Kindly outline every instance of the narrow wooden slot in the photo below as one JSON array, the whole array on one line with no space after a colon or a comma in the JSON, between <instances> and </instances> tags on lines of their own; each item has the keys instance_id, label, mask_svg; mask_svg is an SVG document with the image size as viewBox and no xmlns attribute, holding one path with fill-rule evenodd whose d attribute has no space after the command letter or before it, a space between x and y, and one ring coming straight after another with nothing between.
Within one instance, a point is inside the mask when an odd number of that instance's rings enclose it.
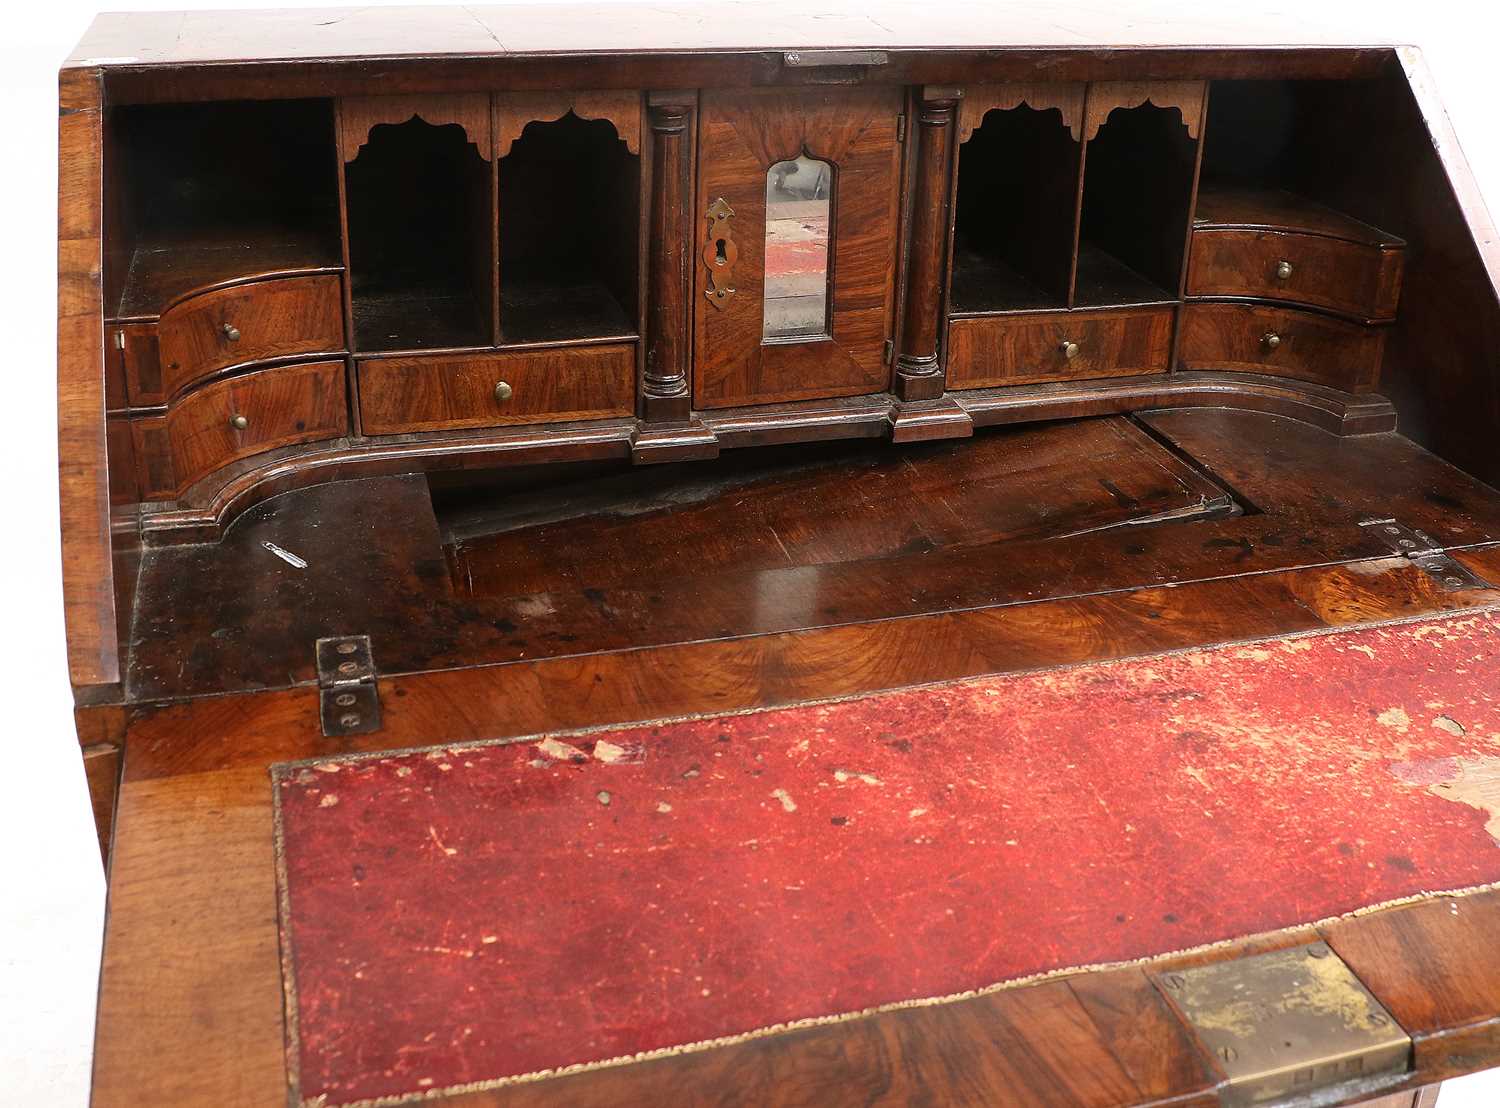
<instances>
[{"instance_id":1,"label":"narrow wooden slot","mask_svg":"<svg viewBox=\"0 0 1500 1108\"><path fill-rule=\"evenodd\" d=\"M954 315L1053 309L1067 306L1076 213L1076 194L1082 149L1059 108L1037 108L1024 104L1013 108L990 110L959 151L950 311Z\"/></svg>"},{"instance_id":2,"label":"narrow wooden slot","mask_svg":"<svg viewBox=\"0 0 1500 1108\"><path fill-rule=\"evenodd\" d=\"M492 343L492 215L494 207L491 169L481 151L487 151L488 135L470 136L460 123L430 124L418 115L399 123L374 123L357 155L345 165L355 349L363 351L442 349L487 346Z\"/></svg>"},{"instance_id":3,"label":"narrow wooden slot","mask_svg":"<svg viewBox=\"0 0 1500 1108\"><path fill-rule=\"evenodd\" d=\"M640 159L607 119L582 119L571 111L556 120L530 122L499 162L499 265L501 342L507 344L627 337L638 335L638 246Z\"/></svg>"},{"instance_id":4,"label":"narrow wooden slot","mask_svg":"<svg viewBox=\"0 0 1500 1108\"><path fill-rule=\"evenodd\" d=\"M116 237L106 255L106 315L113 319L151 320L185 294L243 278L341 267L336 181L326 172L334 150L332 101L318 99L123 106L111 112L107 135L117 186L108 198L109 220Z\"/></svg>"},{"instance_id":5,"label":"narrow wooden slot","mask_svg":"<svg viewBox=\"0 0 1500 1108\"><path fill-rule=\"evenodd\" d=\"M1159 107L1143 89L1135 106L1116 106L1100 121L1092 106L1084 156L1084 181L1073 305L1081 308L1172 302L1177 299L1191 208L1201 105L1201 85L1197 105Z\"/></svg>"}]
</instances>

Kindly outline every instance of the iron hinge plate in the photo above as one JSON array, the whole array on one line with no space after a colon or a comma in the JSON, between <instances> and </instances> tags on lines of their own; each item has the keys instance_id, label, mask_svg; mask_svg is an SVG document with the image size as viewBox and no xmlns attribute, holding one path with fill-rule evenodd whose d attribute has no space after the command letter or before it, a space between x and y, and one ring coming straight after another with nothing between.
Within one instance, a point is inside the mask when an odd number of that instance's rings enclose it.
<instances>
[{"instance_id":1,"label":"iron hinge plate","mask_svg":"<svg viewBox=\"0 0 1500 1108\"><path fill-rule=\"evenodd\" d=\"M1453 558L1427 533L1407 526L1394 519L1364 520L1359 525L1386 544L1392 552L1404 556L1414 565L1450 591L1490 589L1494 587Z\"/></svg>"},{"instance_id":2,"label":"iron hinge plate","mask_svg":"<svg viewBox=\"0 0 1500 1108\"><path fill-rule=\"evenodd\" d=\"M380 702L370 639L367 635L320 638L315 644L322 729L325 736L334 737L379 731L382 725Z\"/></svg>"},{"instance_id":3,"label":"iron hinge plate","mask_svg":"<svg viewBox=\"0 0 1500 1108\"><path fill-rule=\"evenodd\" d=\"M1390 1014L1326 944L1319 943L1151 975L1154 982L1195 1037L1212 1065L1223 1077L1220 1102L1235 1107L1276 1102L1319 1102L1335 1088L1371 1089L1397 1080L1409 1070L1412 1042Z\"/></svg>"}]
</instances>

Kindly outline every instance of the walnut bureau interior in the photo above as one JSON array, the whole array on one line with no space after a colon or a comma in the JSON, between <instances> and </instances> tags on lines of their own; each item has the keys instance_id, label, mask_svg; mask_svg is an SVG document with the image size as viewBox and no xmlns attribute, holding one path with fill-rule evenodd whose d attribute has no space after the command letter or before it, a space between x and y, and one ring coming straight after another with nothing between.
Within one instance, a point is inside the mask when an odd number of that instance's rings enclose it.
<instances>
[{"instance_id":1,"label":"walnut bureau interior","mask_svg":"<svg viewBox=\"0 0 1500 1108\"><path fill-rule=\"evenodd\" d=\"M95 1076L98 1103L263 1103L285 1093L272 871L257 836L268 827L265 768L273 762L747 708L1500 604L1500 247L1416 52L1388 46L1131 45L1117 28L1089 47L1026 40L988 14L937 43L916 12L822 28L805 12L776 34L667 9L565 10L366 9L321 23L313 12L101 17L60 78L59 403L66 620L78 726L113 884ZM237 950L233 983L198 965L144 974L172 927L127 881L171 872L193 897L226 890L202 941ZM367 635L380 682L407 682L380 712L307 713L327 688L315 642ZM1223 1073L1158 1074L1129 1097L1079 1092L1076 1076L1040 1064L1050 1093L991 1103L1162 1104L1225 1091ZM558 1103L637 1103L726 1075L653 1062L670 1080L574 1076ZM206 1060L191 1081L133 1061L133 1012L160 989L158 1034ZM1417 1051L1401 1092L1500 1060L1498 1038ZM233 814L246 860L216 868L231 839L178 826L204 806ZM805 1060L812 1103L840 1103L835 1065ZM546 1081L472 1103L552 1103ZM243 1055L225 1034L236 1019L254 1027ZM870 645L925 628L927 647ZM1415 534L1405 553L1369 525ZM927 1076L940 1101L963 1093Z\"/></svg>"}]
</instances>

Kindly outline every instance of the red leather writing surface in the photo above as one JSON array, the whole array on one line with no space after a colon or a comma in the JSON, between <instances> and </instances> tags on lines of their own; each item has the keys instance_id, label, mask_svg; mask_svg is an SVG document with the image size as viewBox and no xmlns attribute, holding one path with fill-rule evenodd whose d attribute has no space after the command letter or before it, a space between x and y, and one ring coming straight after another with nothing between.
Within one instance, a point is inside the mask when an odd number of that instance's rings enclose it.
<instances>
[{"instance_id":1,"label":"red leather writing surface","mask_svg":"<svg viewBox=\"0 0 1500 1108\"><path fill-rule=\"evenodd\" d=\"M1500 769L1500 620L1483 614L899 691L841 702L524 741L276 767L286 951L300 1095L333 1104L536 1074L924 998L943 997L1063 967L1131 959L1333 916L1382 901L1500 880L1500 814L1485 807Z\"/></svg>"}]
</instances>

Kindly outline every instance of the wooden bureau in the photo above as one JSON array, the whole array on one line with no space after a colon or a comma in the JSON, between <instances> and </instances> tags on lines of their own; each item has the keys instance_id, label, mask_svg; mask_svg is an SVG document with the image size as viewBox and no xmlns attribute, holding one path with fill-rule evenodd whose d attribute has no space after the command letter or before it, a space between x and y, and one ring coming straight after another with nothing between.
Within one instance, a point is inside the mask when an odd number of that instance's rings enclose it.
<instances>
[{"instance_id":1,"label":"wooden bureau","mask_svg":"<svg viewBox=\"0 0 1500 1108\"><path fill-rule=\"evenodd\" d=\"M400 8L101 16L60 73L58 373L64 596L77 725L112 883L93 1082L98 1105L376 1103L311 1083L299 1018L374 1009L296 994L285 836L272 791L417 750L647 722L661 735L734 713L1008 674L1109 685L1112 662L1263 639L1290 657L1324 634L1339 657L1371 648L1341 636L1500 607L1500 311L1497 239L1416 51L1386 46L1281 46L1189 26L1153 45L1103 16L1062 43L1040 15L969 7L817 12L776 4L711 8ZM1438 900L1406 851L1354 862L1386 812L1293 860L1413 885L1404 908L1363 884L1325 918L1301 915L1308 890L1287 889L1285 926L1086 956L1059 938L1043 981L975 982L858 1011L777 1013L757 1027L526 1074L404 1072L394 1097L468 1104L960 1104L1119 1106L1247 1102L1241 1070L1190 1026L1172 974L1270 950L1335 953L1404 1037L1372 1072L1311 1066L1321 1103L1430 1104L1433 1083L1500 1062L1500 984L1485 937L1500 931L1500 899L1475 881ZM1390 788L1479 834L1500 754L1448 716L1368 706L1399 741L1450 740L1476 799L1457 816L1408 762L1392 761ZM628 861L608 888L576 889L566 855L606 841L577 831L521 912L565 905L564 941L587 946L590 902L645 928L653 893ZM1165 871L1146 920L1109 907L1085 932L1166 935L1221 896L1208 867L1181 886ZM778 918L686 897L669 905L691 935L727 934L758 958L774 948ZM1131 839L1080 846L1092 895L1017 862L1031 895L1090 912ZM1122 779L996 781L979 819L1009 820L1005 790L1144 790L1152 768L1121 759ZM887 895L857 817L821 820L849 838L840 878L868 876L861 926ZM632 809L603 789L576 801L545 792L535 824L577 815L619 831ZM898 812L901 847L926 844L916 823L946 796L941 767ZM1174 714L1189 778L1238 762ZM748 758L754 817L800 811ZM737 873L730 848L778 844L735 826L705 874ZM609 759L572 734L545 772ZM594 984L562 973L536 995L588 1000ZM645 991L599 989L644 1029ZM842 943L841 929L796 918L797 942ZM433 823L414 827L437 865L457 855ZM883 989L905 973L838 947ZM728 724L676 782L708 776ZM881 787L873 772L829 762L833 782ZM1373 764L1317 731L1329 764ZM1190 715L1205 697L1173 686L1158 701ZM464 998L511 986L478 976L456 986ZM426 1001L435 978L412 970L403 989ZM647 824L620 853L666 842ZM426 1059L416 1031L390 1057ZM464 802L481 826L497 791ZM1226 690L1233 726L1257 722Z\"/></svg>"}]
</instances>

